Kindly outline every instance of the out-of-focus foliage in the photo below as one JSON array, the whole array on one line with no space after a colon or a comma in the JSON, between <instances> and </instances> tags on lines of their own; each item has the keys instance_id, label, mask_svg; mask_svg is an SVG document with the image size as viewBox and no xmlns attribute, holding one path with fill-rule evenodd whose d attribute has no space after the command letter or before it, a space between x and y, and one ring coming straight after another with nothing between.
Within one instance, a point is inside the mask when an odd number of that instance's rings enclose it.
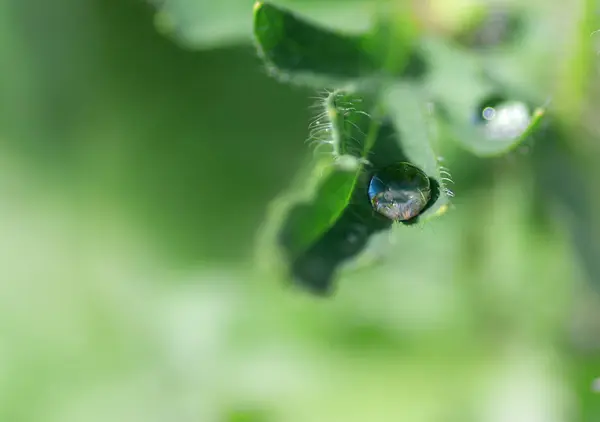
<instances>
[{"instance_id":1,"label":"out-of-focus foliage","mask_svg":"<svg viewBox=\"0 0 600 422\"><path fill-rule=\"evenodd\" d=\"M338 293L330 300L315 300L252 271L253 242L270 200L282 191L310 154L307 144L311 90L283 85L269 79L251 45L252 2L162 1L171 23L185 18L207 36L187 37L184 49L155 29L155 8L135 0L57 0L52 2L0 1L0 421L219 421L368 421L593 422L600 418L600 396L592 389L600 371L599 224L599 78L594 30L600 28L596 4L590 1L535 1L520 13L536 16L536 41L509 51L502 49L484 54L492 77L503 79L513 90L551 99L552 132L504 158L478 159L449 142L445 144L444 165L452 170L456 194L452 212L423 226L405 230L394 240L379 238L380 250L343 274ZM462 28L483 2L439 0L419 10L419 22L448 40ZM294 8L340 28L365 29L372 3L323 2L295 0ZM469 94L459 67L439 77L450 89Z\"/></svg>"},{"instance_id":2,"label":"out-of-focus foliage","mask_svg":"<svg viewBox=\"0 0 600 422\"><path fill-rule=\"evenodd\" d=\"M326 292L331 291L338 268L367 249L376 233L391 229L391 222L372 209L372 201L389 201L388 206L406 209L388 214L403 216L401 223L412 225L431 217L442 215L448 208L450 173L440 163L438 148L439 126L447 128L447 134L480 156L500 155L514 149L536 134L545 113L543 107L531 112L526 102L511 97L512 92L497 82L488 82L481 56L469 58L458 48L424 31L414 30L409 7L388 7L378 15L378 23L366 33L349 35L312 22L292 11L268 2L256 2L254 8L254 34L259 54L272 75L285 82L300 83L317 88L341 87L323 97L322 110L311 124L310 142L330 149L329 158L315 158L311 177L306 180L299 200L282 219L278 214L268 215L266 231L284 252L288 277L315 291ZM397 173L389 182L404 186L393 193L381 184L379 200L371 189L370 180L380 180L378 174L405 162L420 175L423 182L418 190L407 190L406 172ZM440 83L443 75L453 74L459 61L468 84L460 95ZM485 40L491 47L514 40ZM283 196L292 203L294 194ZM511 17L516 12L506 5ZM276 254L272 248L267 248L269 254Z\"/></svg>"}]
</instances>

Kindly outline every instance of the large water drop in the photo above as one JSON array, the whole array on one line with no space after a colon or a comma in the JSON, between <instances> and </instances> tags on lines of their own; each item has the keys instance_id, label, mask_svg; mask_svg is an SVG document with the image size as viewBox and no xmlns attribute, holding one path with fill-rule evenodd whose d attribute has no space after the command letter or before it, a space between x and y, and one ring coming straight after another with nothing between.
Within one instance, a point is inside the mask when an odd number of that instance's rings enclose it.
<instances>
[{"instance_id":1,"label":"large water drop","mask_svg":"<svg viewBox=\"0 0 600 422\"><path fill-rule=\"evenodd\" d=\"M378 171L371 179L368 190L368 195L374 209L379 213L394 221L406 221L417 217L427 205L431 197L431 188L430 181L426 174L417 167L409 163L401 162Z\"/></svg>"}]
</instances>

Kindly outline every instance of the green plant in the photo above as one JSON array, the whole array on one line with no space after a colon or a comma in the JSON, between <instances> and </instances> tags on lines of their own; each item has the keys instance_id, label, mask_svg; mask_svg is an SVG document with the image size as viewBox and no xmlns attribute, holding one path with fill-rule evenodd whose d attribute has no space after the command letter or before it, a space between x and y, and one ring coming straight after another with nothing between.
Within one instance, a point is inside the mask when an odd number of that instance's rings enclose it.
<instances>
[{"instance_id":1,"label":"green plant","mask_svg":"<svg viewBox=\"0 0 600 422\"><path fill-rule=\"evenodd\" d=\"M276 201L266 223L259 249L271 263L274 255L281 271L317 294L332 291L332 281L342 265L360 258L374 237L391 229L395 222L410 226L444 214L450 206L449 171L440 165L440 149L445 139L454 139L463 147L477 155L490 157L509 152L529 138L539 126L545 109L531 107L540 99L511 80L500 80L483 65L471 37L460 34L449 40L418 29L415 18L407 8L381 9L372 30L359 34L344 34L310 22L290 11L270 3L256 2L254 9L254 34L258 52L272 75L282 81L326 90L317 106L319 111L310 126L309 142L316 145L316 154L291 189ZM425 179L426 196L420 188L411 193L400 192L405 201L417 201L418 208L403 208L406 204L395 202L396 213L383 213L375 211L373 195L369 195L369 184L384 168L409 165ZM404 183L402 172L397 172L399 185Z\"/></svg>"}]
</instances>

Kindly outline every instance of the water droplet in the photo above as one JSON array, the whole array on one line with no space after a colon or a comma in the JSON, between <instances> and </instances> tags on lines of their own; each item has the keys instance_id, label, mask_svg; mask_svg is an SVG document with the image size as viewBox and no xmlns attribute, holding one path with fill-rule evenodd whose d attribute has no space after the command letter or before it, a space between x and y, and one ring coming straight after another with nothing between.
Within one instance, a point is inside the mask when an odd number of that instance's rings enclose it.
<instances>
[{"instance_id":1,"label":"water droplet","mask_svg":"<svg viewBox=\"0 0 600 422\"><path fill-rule=\"evenodd\" d=\"M480 113L476 119L478 124L483 125L486 139L494 141L498 141L515 139L521 136L527 129L531 123L532 118L530 109L526 104L520 101L514 101L506 100L497 96L486 99L479 107Z\"/></svg>"},{"instance_id":2,"label":"water droplet","mask_svg":"<svg viewBox=\"0 0 600 422\"><path fill-rule=\"evenodd\" d=\"M411 164L403 162L385 168L376 173L371 179L368 190L368 195L374 210L392 220L399 221L411 220L420 214L431 198L431 188L429 179L423 171Z\"/></svg>"}]
</instances>

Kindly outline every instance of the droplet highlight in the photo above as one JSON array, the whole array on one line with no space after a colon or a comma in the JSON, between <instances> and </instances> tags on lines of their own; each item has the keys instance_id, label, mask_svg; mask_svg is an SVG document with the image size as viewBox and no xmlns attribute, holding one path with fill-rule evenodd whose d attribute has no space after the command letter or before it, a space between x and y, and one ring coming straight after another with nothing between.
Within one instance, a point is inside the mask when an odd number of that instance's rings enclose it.
<instances>
[{"instance_id":1,"label":"droplet highlight","mask_svg":"<svg viewBox=\"0 0 600 422\"><path fill-rule=\"evenodd\" d=\"M524 102L507 100L498 97L494 97L483 102L479 108L479 114L477 118L477 123L482 125L486 139L492 141L502 141L516 139L523 135L532 122L532 117L530 108Z\"/></svg>"}]
</instances>

